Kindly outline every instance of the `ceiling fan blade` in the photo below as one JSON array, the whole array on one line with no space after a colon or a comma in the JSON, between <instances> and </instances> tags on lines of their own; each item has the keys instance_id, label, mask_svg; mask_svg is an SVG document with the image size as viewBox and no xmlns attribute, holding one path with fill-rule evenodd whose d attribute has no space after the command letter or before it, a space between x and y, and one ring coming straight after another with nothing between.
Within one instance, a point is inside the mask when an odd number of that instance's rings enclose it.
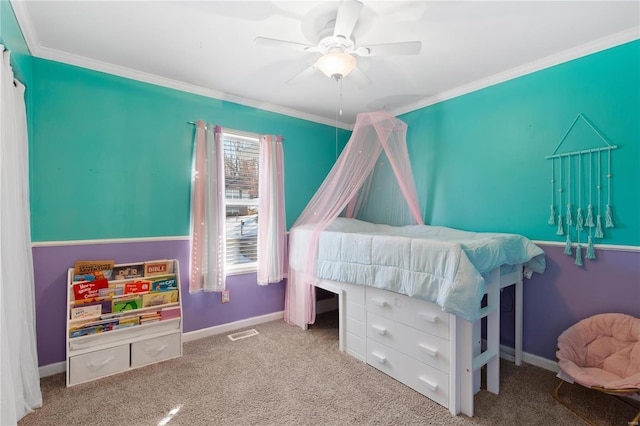
<instances>
[{"instance_id":1,"label":"ceiling fan blade","mask_svg":"<svg viewBox=\"0 0 640 426\"><path fill-rule=\"evenodd\" d=\"M406 42L390 43L375 45L361 46L351 53L361 56L388 56L411 55L420 54L422 44L421 41L413 41L411 42Z\"/></svg>"},{"instance_id":2,"label":"ceiling fan blade","mask_svg":"<svg viewBox=\"0 0 640 426\"><path fill-rule=\"evenodd\" d=\"M253 40L255 44L261 46L281 48L286 48L300 51L313 52L318 51L317 46L314 46L285 40L275 39L264 37L257 37Z\"/></svg>"},{"instance_id":3,"label":"ceiling fan blade","mask_svg":"<svg viewBox=\"0 0 640 426\"><path fill-rule=\"evenodd\" d=\"M307 79L319 72L320 71L316 68L315 62L301 71L294 75L283 83L284 85L301 83L302 82L306 82Z\"/></svg>"},{"instance_id":4,"label":"ceiling fan blade","mask_svg":"<svg viewBox=\"0 0 640 426\"><path fill-rule=\"evenodd\" d=\"M363 5L364 4L357 0L342 0L337 13L334 30L334 37L343 37L346 39L350 38L357 22Z\"/></svg>"}]
</instances>

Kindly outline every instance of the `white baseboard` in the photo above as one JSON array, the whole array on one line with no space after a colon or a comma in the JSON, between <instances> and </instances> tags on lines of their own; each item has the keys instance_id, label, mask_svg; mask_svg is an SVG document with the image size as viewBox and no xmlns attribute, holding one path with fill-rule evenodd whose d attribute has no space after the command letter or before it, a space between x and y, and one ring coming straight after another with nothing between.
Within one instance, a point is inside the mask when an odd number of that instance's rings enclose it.
<instances>
[{"instance_id":1,"label":"white baseboard","mask_svg":"<svg viewBox=\"0 0 640 426\"><path fill-rule=\"evenodd\" d=\"M183 334L183 342L191 341L206 337L224 333L242 328L251 326L266 322L282 319L284 318L284 311L280 311L274 313L250 318L234 322L186 333ZM39 367L39 374L40 378L46 377L60 373L66 372L66 361L62 361Z\"/></svg>"},{"instance_id":2,"label":"white baseboard","mask_svg":"<svg viewBox=\"0 0 640 426\"><path fill-rule=\"evenodd\" d=\"M51 376L56 374L66 372L66 361L62 361L60 362L54 363L39 367L39 374L40 378Z\"/></svg>"},{"instance_id":3,"label":"white baseboard","mask_svg":"<svg viewBox=\"0 0 640 426\"><path fill-rule=\"evenodd\" d=\"M284 311L281 311L273 313L219 325L182 334L183 335L183 342L187 342L207 337L225 333L267 322L283 319L284 317Z\"/></svg>"},{"instance_id":4,"label":"white baseboard","mask_svg":"<svg viewBox=\"0 0 640 426\"><path fill-rule=\"evenodd\" d=\"M542 357L525 352L523 352L523 362L551 371L556 373L560 370L556 362ZM500 345L500 357L511 361L515 361L515 352L514 348L504 345Z\"/></svg>"}]
</instances>

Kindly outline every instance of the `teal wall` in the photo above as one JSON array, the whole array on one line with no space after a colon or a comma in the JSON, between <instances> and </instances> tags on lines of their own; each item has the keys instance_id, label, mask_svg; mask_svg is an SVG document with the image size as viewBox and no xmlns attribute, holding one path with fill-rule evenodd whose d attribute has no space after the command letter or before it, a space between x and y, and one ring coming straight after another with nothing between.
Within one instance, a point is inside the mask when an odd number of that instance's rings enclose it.
<instances>
[{"instance_id":1,"label":"teal wall","mask_svg":"<svg viewBox=\"0 0 640 426\"><path fill-rule=\"evenodd\" d=\"M551 161L544 158L552 154L578 113L584 114L612 144L620 147L612 152L612 203L616 228L605 230L605 238L596 243L640 246L640 41L634 41L418 110L400 116L408 125L408 146L423 212L427 223L477 231L516 232L537 240L564 241L564 237L555 236L556 228L547 224L551 199ZM604 146L604 142L580 119L557 152ZM603 154L603 170L606 170L606 154ZM607 190L602 190L605 203ZM586 156L583 165L586 170Z\"/></svg>"},{"instance_id":2,"label":"teal wall","mask_svg":"<svg viewBox=\"0 0 640 426\"><path fill-rule=\"evenodd\" d=\"M200 119L229 128L251 132L284 135L287 222L290 227L322 181L335 160L335 128L278 114L46 60L34 59L33 70L34 133L31 146L33 179L31 193L33 242L137 237L184 236L189 235L189 210L191 151L195 127L187 122ZM341 144L345 142L348 132L340 131Z\"/></svg>"}]
</instances>

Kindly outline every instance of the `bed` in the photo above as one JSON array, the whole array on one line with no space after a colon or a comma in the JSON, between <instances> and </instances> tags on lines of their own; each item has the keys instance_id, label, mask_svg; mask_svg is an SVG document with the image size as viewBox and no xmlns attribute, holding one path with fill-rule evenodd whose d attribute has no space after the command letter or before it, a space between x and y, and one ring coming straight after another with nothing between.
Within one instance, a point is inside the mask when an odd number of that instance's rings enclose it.
<instances>
[{"instance_id":1,"label":"bed","mask_svg":"<svg viewBox=\"0 0 640 426\"><path fill-rule=\"evenodd\" d=\"M523 273L543 272L545 268L544 252L529 240L517 234L476 233L425 225L391 226L338 217L319 235L314 270L314 285L338 294L340 325L340 349L368 363L444 406L453 414L473 415L473 396L480 388L480 367L487 365L487 389L495 394L499 392L500 289L512 285L516 285L516 343L515 360L519 365L522 355L521 313ZM292 247L308 247L312 232L312 224L292 228L290 239ZM307 266L302 250L290 251L290 270L302 271ZM481 342L481 321L487 321L486 344ZM486 294L486 304L481 303Z\"/></svg>"}]
</instances>

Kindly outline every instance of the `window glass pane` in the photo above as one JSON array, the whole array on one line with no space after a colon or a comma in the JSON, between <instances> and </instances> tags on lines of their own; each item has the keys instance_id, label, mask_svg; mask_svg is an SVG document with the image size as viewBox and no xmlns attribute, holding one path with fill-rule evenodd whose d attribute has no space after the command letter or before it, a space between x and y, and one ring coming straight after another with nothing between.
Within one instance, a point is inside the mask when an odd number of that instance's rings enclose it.
<instances>
[{"instance_id":1,"label":"window glass pane","mask_svg":"<svg viewBox=\"0 0 640 426\"><path fill-rule=\"evenodd\" d=\"M225 172L226 223L227 253L226 262L228 266L255 264L257 260L257 242L259 166L259 139L243 135L237 135L230 133L225 133L224 138Z\"/></svg>"},{"instance_id":2,"label":"window glass pane","mask_svg":"<svg viewBox=\"0 0 640 426\"><path fill-rule=\"evenodd\" d=\"M258 139L252 140L248 138L235 138L231 135L225 134L224 146L225 166L225 191L227 200L250 200L258 198L259 160L259 143Z\"/></svg>"},{"instance_id":3,"label":"window glass pane","mask_svg":"<svg viewBox=\"0 0 640 426\"><path fill-rule=\"evenodd\" d=\"M257 262L258 208L254 206L231 205L227 204L226 209L226 227L227 249L227 265L236 265Z\"/></svg>"}]
</instances>

